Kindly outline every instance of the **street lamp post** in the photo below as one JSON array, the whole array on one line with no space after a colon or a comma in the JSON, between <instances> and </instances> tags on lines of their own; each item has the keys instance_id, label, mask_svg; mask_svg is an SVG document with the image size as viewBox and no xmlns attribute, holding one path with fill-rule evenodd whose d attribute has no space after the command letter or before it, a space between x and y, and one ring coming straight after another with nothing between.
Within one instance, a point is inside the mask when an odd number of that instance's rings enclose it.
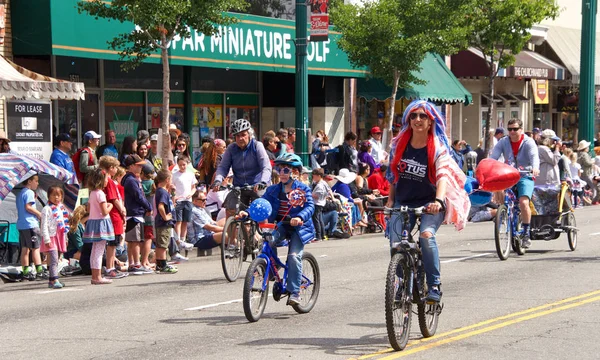
<instances>
[{"instance_id":1,"label":"street lamp post","mask_svg":"<svg viewBox=\"0 0 600 360\"><path fill-rule=\"evenodd\" d=\"M295 153L300 156L305 166L309 165L308 142L308 80L307 57L308 34L307 27L307 0L296 0L296 20L295 24L296 34L296 65L295 88L295 126L296 130Z\"/></svg>"},{"instance_id":2,"label":"street lamp post","mask_svg":"<svg viewBox=\"0 0 600 360\"><path fill-rule=\"evenodd\" d=\"M579 139L590 141L593 147L594 130L595 98L595 48L596 26L597 0L582 0L582 23L580 69L579 114Z\"/></svg>"}]
</instances>

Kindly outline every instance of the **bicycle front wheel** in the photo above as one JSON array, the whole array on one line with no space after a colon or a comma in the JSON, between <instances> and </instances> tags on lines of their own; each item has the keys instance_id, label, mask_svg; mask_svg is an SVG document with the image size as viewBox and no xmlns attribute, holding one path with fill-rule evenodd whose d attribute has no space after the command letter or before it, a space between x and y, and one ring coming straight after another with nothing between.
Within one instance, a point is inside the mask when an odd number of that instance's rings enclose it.
<instances>
[{"instance_id":1,"label":"bicycle front wheel","mask_svg":"<svg viewBox=\"0 0 600 360\"><path fill-rule=\"evenodd\" d=\"M385 315L388 338L392 347L398 351L402 350L406 347L409 337L412 314L412 303L410 298L413 294L407 294L408 282L412 281L405 260L405 254L397 253L392 256L389 266L386 279L385 296Z\"/></svg>"},{"instance_id":2,"label":"bicycle front wheel","mask_svg":"<svg viewBox=\"0 0 600 360\"><path fill-rule=\"evenodd\" d=\"M243 245L243 235L239 225L240 223L236 221L234 217L227 218L224 228L224 232L222 236L221 249L221 258L222 268L225 276L228 281L233 282L239 277L241 271L243 259L242 257Z\"/></svg>"},{"instance_id":3,"label":"bicycle front wheel","mask_svg":"<svg viewBox=\"0 0 600 360\"><path fill-rule=\"evenodd\" d=\"M508 214L508 208L504 205L500 205L497 210L495 221L495 230L494 234L495 238L495 242L497 254L500 260L505 260L509 257L511 245L511 232Z\"/></svg>"},{"instance_id":4,"label":"bicycle front wheel","mask_svg":"<svg viewBox=\"0 0 600 360\"><path fill-rule=\"evenodd\" d=\"M269 273L266 260L262 258L256 258L251 264L247 271L244 285L243 300L243 307L246 318L251 322L255 322L259 320L263 313L267 303L269 288L268 279ZM266 277L268 283L263 291L262 287Z\"/></svg>"},{"instance_id":5,"label":"bicycle front wheel","mask_svg":"<svg viewBox=\"0 0 600 360\"><path fill-rule=\"evenodd\" d=\"M437 329L440 311L440 304L436 302L437 303L428 303L425 301L419 301L417 308L418 317L419 323L419 327L422 334L425 338L431 337L435 335ZM424 294L427 294L428 287L425 281L424 271L423 270L421 279L424 289Z\"/></svg>"},{"instance_id":6,"label":"bicycle front wheel","mask_svg":"<svg viewBox=\"0 0 600 360\"><path fill-rule=\"evenodd\" d=\"M316 303L319 294L320 286L320 272L318 264L315 257L311 253L304 252L302 258L302 277L299 294L301 299L300 304L294 305L291 307L298 313L302 314L310 312Z\"/></svg>"}]
</instances>

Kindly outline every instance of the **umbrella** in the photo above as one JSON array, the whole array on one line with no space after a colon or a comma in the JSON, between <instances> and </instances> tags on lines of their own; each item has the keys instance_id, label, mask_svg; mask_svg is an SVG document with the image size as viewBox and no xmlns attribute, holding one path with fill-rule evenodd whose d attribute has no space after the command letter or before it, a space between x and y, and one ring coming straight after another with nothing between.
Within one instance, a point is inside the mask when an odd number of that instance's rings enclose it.
<instances>
[{"instance_id":1,"label":"umbrella","mask_svg":"<svg viewBox=\"0 0 600 360\"><path fill-rule=\"evenodd\" d=\"M63 168L43 160L23 155L3 153L0 156L0 204L17 185L34 175L39 175L40 181L40 193L44 195L46 201L48 196L45 192L50 186L57 185L64 187L65 196L63 202L71 210L73 210L79 191L79 184L75 175Z\"/></svg>"}]
</instances>

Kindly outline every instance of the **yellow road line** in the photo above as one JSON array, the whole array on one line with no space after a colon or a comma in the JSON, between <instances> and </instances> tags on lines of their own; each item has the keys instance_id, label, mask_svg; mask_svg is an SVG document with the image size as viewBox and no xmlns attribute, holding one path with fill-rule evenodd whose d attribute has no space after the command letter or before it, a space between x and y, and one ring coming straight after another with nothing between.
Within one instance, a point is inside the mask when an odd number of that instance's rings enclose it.
<instances>
[{"instance_id":1,"label":"yellow road line","mask_svg":"<svg viewBox=\"0 0 600 360\"><path fill-rule=\"evenodd\" d=\"M449 343L454 342L495 330L525 321L533 319L561 311L584 305L593 302L600 301L600 296L597 296L569 304L532 314L515 319L479 329L474 331L458 335L454 337L448 338L432 343L416 347L385 357L379 360L388 360L395 359L443 345Z\"/></svg>"},{"instance_id":2,"label":"yellow road line","mask_svg":"<svg viewBox=\"0 0 600 360\"><path fill-rule=\"evenodd\" d=\"M592 292L564 299L555 302L542 305L525 310L482 321L478 323L455 329L444 333L436 334L435 336L414 341L408 344L407 347L412 347L420 344L429 342L451 335L494 323L500 321L505 320L523 315L528 314L552 307L574 301L600 294L600 289ZM358 357L357 360L369 359L370 358L394 351L391 347L380 351ZM405 350L402 354L407 352Z\"/></svg>"}]
</instances>

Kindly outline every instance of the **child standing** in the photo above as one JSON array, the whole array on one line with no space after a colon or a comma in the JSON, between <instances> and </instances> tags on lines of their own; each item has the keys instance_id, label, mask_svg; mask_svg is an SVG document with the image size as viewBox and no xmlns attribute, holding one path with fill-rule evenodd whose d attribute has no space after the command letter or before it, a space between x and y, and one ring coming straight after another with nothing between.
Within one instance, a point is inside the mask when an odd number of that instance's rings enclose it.
<instances>
[{"instance_id":1,"label":"child standing","mask_svg":"<svg viewBox=\"0 0 600 360\"><path fill-rule=\"evenodd\" d=\"M330 196L331 190L327 184L323 179L324 171L322 168L317 168L312 171L313 178L312 189L312 196L314 200L315 210L313 216L313 222L315 226L315 231L316 241L320 241L326 239L324 228L323 213L323 209L326 203L327 196Z\"/></svg>"},{"instance_id":2,"label":"child standing","mask_svg":"<svg viewBox=\"0 0 600 360\"><path fill-rule=\"evenodd\" d=\"M39 180L38 175L34 175L24 181L24 187L16 198L16 204L18 213L17 228L19 232L19 240L21 248L21 261L23 278L31 281L43 278L43 270L40 253L40 245L41 239L39 221L41 218L41 214L35 207L35 192L39 185ZM32 255L36 270L36 275L33 275L29 266L30 252Z\"/></svg>"},{"instance_id":3,"label":"child standing","mask_svg":"<svg viewBox=\"0 0 600 360\"><path fill-rule=\"evenodd\" d=\"M168 190L171 186L171 182L172 174L167 170L160 170L157 175L155 181L157 187L155 197L156 219L155 217L156 233L155 241L156 249L156 271L161 273L172 274L177 272L177 268L167 264L166 257L166 252L168 248L171 236L173 225L173 206Z\"/></svg>"},{"instance_id":4,"label":"child standing","mask_svg":"<svg viewBox=\"0 0 600 360\"><path fill-rule=\"evenodd\" d=\"M197 181L193 172L187 171L187 167L190 162L189 157L182 154L177 159L177 168L173 173L172 181L175 186L175 215L176 219L175 228L175 238L179 247L185 250L191 250L194 246L185 242L187 234L187 224L191 219L193 206L191 200L192 196L195 192L195 187Z\"/></svg>"},{"instance_id":5,"label":"child standing","mask_svg":"<svg viewBox=\"0 0 600 360\"><path fill-rule=\"evenodd\" d=\"M110 211L109 216L113 225L115 239L107 242L106 255L106 264L105 277L109 279L119 279L130 275L126 272L121 272L115 269L116 249L120 244L124 231L124 223L126 212L121 194L118 188L118 184L113 178L116 174L119 167L119 161L114 157L106 155L99 158L99 166L106 174L107 178L107 185L103 190L106 196L106 201L114 206Z\"/></svg>"},{"instance_id":6,"label":"child standing","mask_svg":"<svg viewBox=\"0 0 600 360\"><path fill-rule=\"evenodd\" d=\"M58 186L52 186L47 190L48 199L48 203L43 209L41 213L41 231L42 235L41 252L46 253L48 260L49 279L48 288L59 289L65 286L58 281L58 261L59 253L66 253L66 246L65 235L69 230L69 214L62 202L64 195L62 188Z\"/></svg>"},{"instance_id":7,"label":"child standing","mask_svg":"<svg viewBox=\"0 0 600 360\"><path fill-rule=\"evenodd\" d=\"M581 166L577 161L577 153L570 153L569 156L570 162L569 166L572 177L571 179L573 183L572 191L574 200L573 203L575 208L582 208L584 203L583 196L583 191L585 186L585 182L580 178L582 172Z\"/></svg>"},{"instance_id":8,"label":"child standing","mask_svg":"<svg viewBox=\"0 0 600 360\"><path fill-rule=\"evenodd\" d=\"M143 191L147 201L154 207L152 213L144 215L144 225L143 229L144 233L144 245L141 252L142 261L142 265L147 268L152 268L152 265L149 260L149 255L151 251L152 241L154 238L154 225L153 216L155 212L154 201L155 190L156 190L154 179L156 175L154 167L149 160L146 160L146 164L142 165L142 170L140 176Z\"/></svg>"},{"instance_id":9,"label":"child standing","mask_svg":"<svg viewBox=\"0 0 600 360\"><path fill-rule=\"evenodd\" d=\"M101 273L102 259L107 241L114 241L115 239L113 226L109 214L114 205L107 202L106 195L102 190L108 185L109 178L103 169L96 169L87 174L88 186L90 191L89 198L89 217L83 237L84 242L93 244L92 251L90 258L90 265L92 273L91 284L96 285L111 284L112 280L102 277Z\"/></svg>"}]
</instances>

